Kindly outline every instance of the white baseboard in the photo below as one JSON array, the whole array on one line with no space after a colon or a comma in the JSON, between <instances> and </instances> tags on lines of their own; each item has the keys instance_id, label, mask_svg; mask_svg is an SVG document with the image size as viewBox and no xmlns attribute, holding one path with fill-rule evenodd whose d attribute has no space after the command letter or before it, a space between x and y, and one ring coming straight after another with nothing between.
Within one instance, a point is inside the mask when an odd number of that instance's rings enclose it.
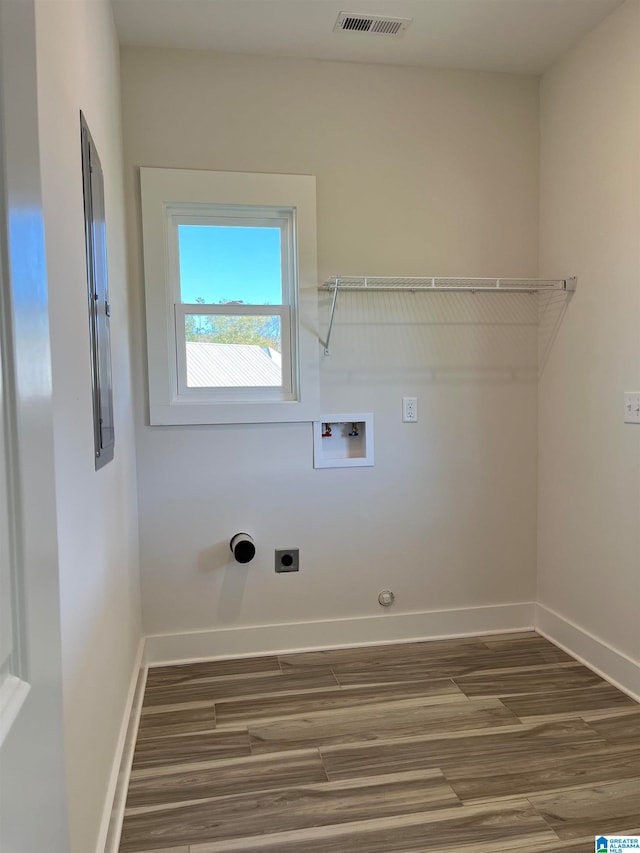
<instances>
[{"instance_id":1,"label":"white baseboard","mask_svg":"<svg viewBox=\"0 0 640 853\"><path fill-rule=\"evenodd\" d=\"M146 661L151 666L155 665L215 658L249 656L351 646L370 645L417 640L457 637L533 629L534 604L529 602L491 606L426 612L395 614L389 613L368 617L258 626L224 628L190 633L147 635L145 649Z\"/></svg>"},{"instance_id":2,"label":"white baseboard","mask_svg":"<svg viewBox=\"0 0 640 853\"><path fill-rule=\"evenodd\" d=\"M146 682L147 668L144 659L145 639L141 638L136 656L116 750L111 773L96 850L97 853L118 853L122 825L132 762Z\"/></svg>"},{"instance_id":3,"label":"white baseboard","mask_svg":"<svg viewBox=\"0 0 640 853\"><path fill-rule=\"evenodd\" d=\"M541 634L640 703L640 662L631 658L567 619L540 604L535 605L535 629Z\"/></svg>"}]
</instances>

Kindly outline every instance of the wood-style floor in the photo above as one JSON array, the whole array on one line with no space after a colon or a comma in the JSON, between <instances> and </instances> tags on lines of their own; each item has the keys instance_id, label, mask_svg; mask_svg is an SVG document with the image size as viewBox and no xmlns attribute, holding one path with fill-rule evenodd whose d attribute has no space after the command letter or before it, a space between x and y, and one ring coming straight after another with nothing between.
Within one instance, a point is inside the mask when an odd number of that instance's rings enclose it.
<instances>
[{"instance_id":1,"label":"wood-style floor","mask_svg":"<svg viewBox=\"0 0 640 853\"><path fill-rule=\"evenodd\" d=\"M232 853L434 853L516 851L520 853L592 853L596 834L640 834L640 706L539 635L518 634L305 653L154 668L149 673L129 790L120 853Z\"/></svg>"}]
</instances>

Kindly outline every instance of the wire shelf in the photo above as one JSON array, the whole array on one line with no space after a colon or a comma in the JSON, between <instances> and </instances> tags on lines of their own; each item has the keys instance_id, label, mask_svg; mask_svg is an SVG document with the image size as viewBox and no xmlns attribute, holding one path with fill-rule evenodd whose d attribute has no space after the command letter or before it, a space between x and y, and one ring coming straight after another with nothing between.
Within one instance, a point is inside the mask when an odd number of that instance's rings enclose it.
<instances>
[{"instance_id":1,"label":"wire shelf","mask_svg":"<svg viewBox=\"0 0 640 853\"><path fill-rule=\"evenodd\" d=\"M322 284L319 289L330 291L337 289L344 290L391 291L421 291L425 290L486 291L529 292L554 290L571 291L575 290L575 278L560 279L462 277L347 277L337 276L329 279Z\"/></svg>"},{"instance_id":2,"label":"wire shelf","mask_svg":"<svg viewBox=\"0 0 640 853\"><path fill-rule=\"evenodd\" d=\"M474 293L481 292L509 292L534 293L544 291L574 292L578 283L575 277L557 279L463 277L372 277L334 276L319 286L319 290L334 292L325 346L325 354L329 355L329 348L339 291L396 292L449 292L453 291Z\"/></svg>"}]
</instances>

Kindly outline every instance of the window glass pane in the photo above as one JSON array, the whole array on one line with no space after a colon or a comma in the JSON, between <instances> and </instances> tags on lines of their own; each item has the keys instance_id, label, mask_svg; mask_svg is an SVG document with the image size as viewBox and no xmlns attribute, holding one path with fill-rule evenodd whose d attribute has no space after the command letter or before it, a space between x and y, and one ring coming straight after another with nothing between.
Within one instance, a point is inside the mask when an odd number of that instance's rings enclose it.
<instances>
[{"instance_id":1,"label":"window glass pane","mask_svg":"<svg viewBox=\"0 0 640 853\"><path fill-rule=\"evenodd\" d=\"M261 315L218 315L186 314L185 320L186 360L187 386L191 388L206 387L279 386L283 385L281 356L282 346L281 321L279 316Z\"/></svg>"},{"instance_id":2,"label":"window glass pane","mask_svg":"<svg viewBox=\"0 0 640 853\"><path fill-rule=\"evenodd\" d=\"M248 304L283 304L281 246L281 232L279 227L262 227L195 225L179 225L178 230L181 302L189 304L201 303L218 304L233 302Z\"/></svg>"}]
</instances>

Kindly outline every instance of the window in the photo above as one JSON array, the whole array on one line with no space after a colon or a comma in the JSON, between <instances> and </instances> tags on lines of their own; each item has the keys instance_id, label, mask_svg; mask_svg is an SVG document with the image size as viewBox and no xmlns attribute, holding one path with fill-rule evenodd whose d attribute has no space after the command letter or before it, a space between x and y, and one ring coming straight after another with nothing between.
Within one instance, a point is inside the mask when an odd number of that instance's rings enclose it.
<instances>
[{"instance_id":1,"label":"window","mask_svg":"<svg viewBox=\"0 0 640 853\"><path fill-rule=\"evenodd\" d=\"M293 374L296 341L291 334L291 313L295 305L293 257L293 211L267 208L225 207L211 205L208 214L168 210L169 216L170 267L178 271L174 284L174 300L178 394L183 397L207 397L221 401L242 400L248 395L254 400L295 399L296 378Z\"/></svg>"},{"instance_id":2,"label":"window","mask_svg":"<svg viewBox=\"0 0 640 853\"><path fill-rule=\"evenodd\" d=\"M106 243L103 174L99 157L85 121L81 112L81 135L88 290L93 405L95 465L96 471L114 458L114 427L112 393L110 335L110 310L107 283Z\"/></svg>"},{"instance_id":3,"label":"window","mask_svg":"<svg viewBox=\"0 0 640 853\"><path fill-rule=\"evenodd\" d=\"M142 168L141 176L151 424L262 422L311 420L317 409L318 343L316 325L315 181L313 177Z\"/></svg>"}]
</instances>

